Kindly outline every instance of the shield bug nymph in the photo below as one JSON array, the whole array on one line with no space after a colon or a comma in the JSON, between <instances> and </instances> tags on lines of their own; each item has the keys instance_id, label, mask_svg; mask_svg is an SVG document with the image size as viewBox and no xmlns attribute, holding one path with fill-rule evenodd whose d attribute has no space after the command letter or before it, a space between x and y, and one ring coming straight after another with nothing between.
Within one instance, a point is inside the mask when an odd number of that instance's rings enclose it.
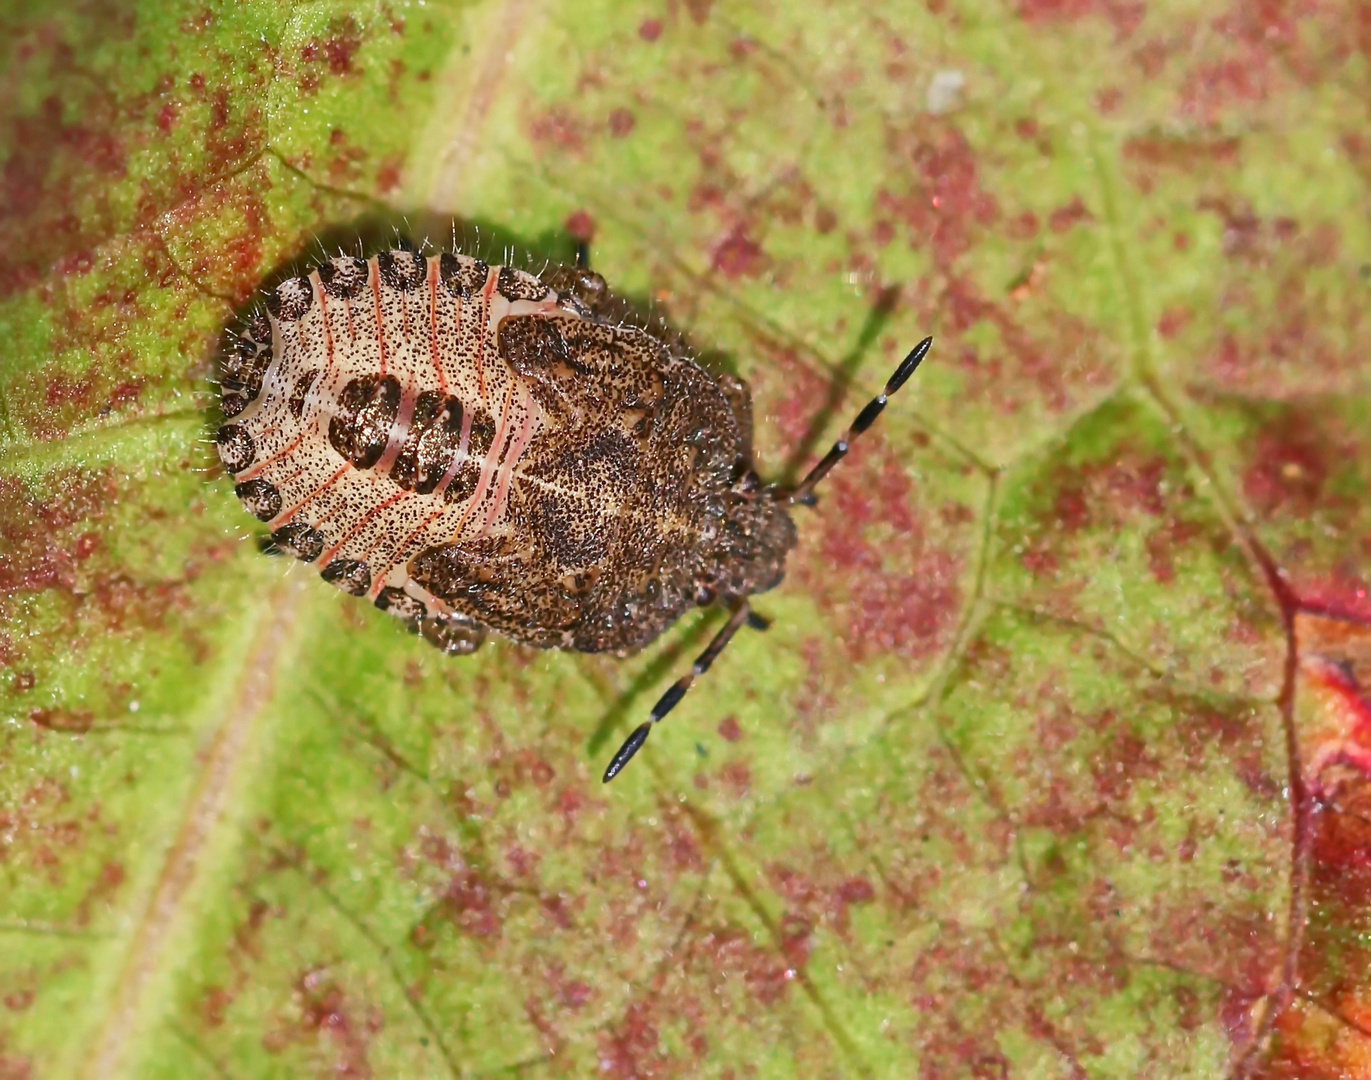
<instances>
[{"instance_id":1,"label":"shield bug nymph","mask_svg":"<svg viewBox=\"0 0 1371 1080\"><path fill-rule=\"evenodd\" d=\"M742 379L707 374L662 324L638 317L584 262L535 275L460 254L391 250L366 260L341 255L277 286L228 349L222 365L219 454L246 509L269 526L277 547L317 567L325 580L395 616L447 654L471 653L491 630L527 646L629 655L652 641L691 607L721 604L731 616L690 669L669 689L611 760L603 779L612 780L743 625L766 626L751 612L749 597L777 586L796 536L790 509L813 501L814 488L872 423L930 350L931 338L914 348L823 459L791 490L763 483L752 468L750 395Z\"/></svg>"}]
</instances>

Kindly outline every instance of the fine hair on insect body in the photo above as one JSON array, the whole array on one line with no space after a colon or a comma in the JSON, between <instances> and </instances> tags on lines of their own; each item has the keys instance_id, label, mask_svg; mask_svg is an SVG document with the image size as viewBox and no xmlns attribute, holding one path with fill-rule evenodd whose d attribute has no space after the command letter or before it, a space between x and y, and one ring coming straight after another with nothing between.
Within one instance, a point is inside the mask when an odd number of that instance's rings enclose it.
<instances>
[{"instance_id":1,"label":"fine hair on insect body","mask_svg":"<svg viewBox=\"0 0 1371 1080\"><path fill-rule=\"evenodd\" d=\"M730 616L686 673L670 687L609 762L603 781L614 778L744 625L765 628L749 598L780 583L796 534L790 508L814 503L814 490L914 372L932 345L920 341L817 465L792 489L764 483L753 470L751 393L743 379L707 373L661 319L645 318L587 267L583 246L574 266L549 266L538 275L452 251L426 255L410 248L386 249L367 259L343 253L277 285L231 344L221 362L219 456L245 509L267 525L276 548L316 567L324 581L373 603L450 656L474 652L491 631L530 647L632 655L692 608L720 604Z\"/></svg>"}]
</instances>

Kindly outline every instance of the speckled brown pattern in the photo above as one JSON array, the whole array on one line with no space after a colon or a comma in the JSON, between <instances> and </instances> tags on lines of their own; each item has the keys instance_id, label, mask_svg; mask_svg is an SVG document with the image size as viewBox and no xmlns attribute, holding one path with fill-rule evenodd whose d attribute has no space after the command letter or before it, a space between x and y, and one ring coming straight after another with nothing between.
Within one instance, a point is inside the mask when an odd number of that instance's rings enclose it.
<instances>
[{"instance_id":1,"label":"speckled brown pattern","mask_svg":"<svg viewBox=\"0 0 1371 1080\"><path fill-rule=\"evenodd\" d=\"M397 249L366 261L342 256L277 287L228 352L223 365L220 455L247 510L269 525L277 547L316 566L324 579L402 619L447 653L471 652L491 629L525 645L628 654L650 642L692 605L732 601L777 585L796 535L786 507L758 482L750 461L751 417L746 385L737 379L714 380L660 329L644 326L593 272L559 267L540 277L455 254L428 257Z\"/></svg>"}]
</instances>

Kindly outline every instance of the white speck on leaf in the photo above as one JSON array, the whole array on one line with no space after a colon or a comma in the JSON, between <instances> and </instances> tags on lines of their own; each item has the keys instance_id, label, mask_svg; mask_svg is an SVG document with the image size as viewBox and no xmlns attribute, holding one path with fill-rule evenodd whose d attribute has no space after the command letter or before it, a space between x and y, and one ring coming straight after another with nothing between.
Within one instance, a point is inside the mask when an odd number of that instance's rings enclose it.
<instances>
[{"instance_id":1,"label":"white speck on leaf","mask_svg":"<svg viewBox=\"0 0 1371 1080\"><path fill-rule=\"evenodd\" d=\"M955 110L960 105L960 95L966 84L966 79L962 71L951 69L936 72L929 85L926 96L926 108L931 115L944 115Z\"/></svg>"}]
</instances>

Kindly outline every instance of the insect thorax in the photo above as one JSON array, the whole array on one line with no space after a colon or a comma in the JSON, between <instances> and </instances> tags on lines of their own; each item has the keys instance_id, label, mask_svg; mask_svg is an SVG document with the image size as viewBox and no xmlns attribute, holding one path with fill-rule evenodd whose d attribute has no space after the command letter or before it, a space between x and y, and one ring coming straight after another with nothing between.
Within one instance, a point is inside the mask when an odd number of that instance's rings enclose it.
<instances>
[{"instance_id":1,"label":"insect thorax","mask_svg":"<svg viewBox=\"0 0 1371 1080\"><path fill-rule=\"evenodd\" d=\"M628 653L649 642L695 603L760 592L778 583L795 532L784 507L758 488L751 472L749 416L741 383L726 391L661 332L624 320L624 309L595 275L560 268L541 278L460 255L425 257L396 250L365 261L341 257L277 287L224 360L220 455L249 511L270 525L277 546L317 566L324 578L402 618L450 651L468 651L486 627L531 646Z\"/></svg>"}]
</instances>

